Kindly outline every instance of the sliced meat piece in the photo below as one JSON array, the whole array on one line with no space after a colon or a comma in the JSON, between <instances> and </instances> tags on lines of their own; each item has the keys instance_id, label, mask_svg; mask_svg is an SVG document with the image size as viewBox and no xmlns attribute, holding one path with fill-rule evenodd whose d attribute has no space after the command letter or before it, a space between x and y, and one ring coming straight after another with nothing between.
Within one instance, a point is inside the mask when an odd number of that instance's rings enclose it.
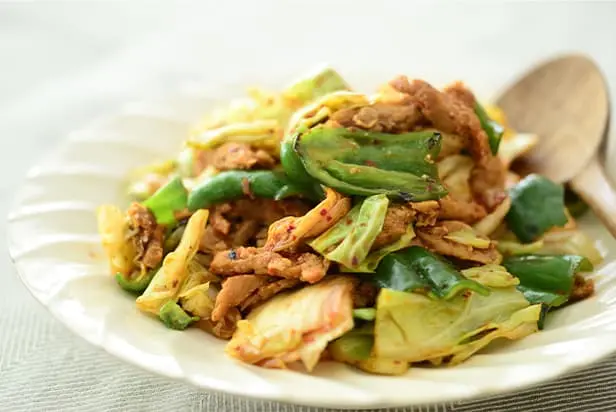
<instances>
[{"instance_id":1,"label":"sliced meat piece","mask_svg":"<svg viewBox=\"0 0 616 412\"><path fill-rule=\"evenodd\" d=\"M210 267L212 273L224 276L231 276L243 274L269 275L278 277L299 279L311 283L317 282L324 277L330 263L320 256L310 253L302 253L288 254L287 256L261 248L249 247L239 247L239 248L216 253Z\"/></svg>"},{"instance_id":2,"label":"sliced meat piece","mask_svg":"<svg viewBox=\"0 0 616 412\"><path fill-rule=\"evenodd\" d=\"M465 105L474 110L476 99L474 95L462 82L458 81L446 87L444 91L447 94L457 99L465 104Z\"/></svg>"},{"instance_id":3,"label":"sliced meat piece","mask_svg":"<svg viewBox=\"0 0 616 412\"><path fill-rule=\"evenodd\" d=\"M396 241L406 233L408 225L414 222L416 227L430 226L435 224L439 213L440 207L438 201L426 201L422 202L398 203L391 204L388 209L385 218L382 229L374 241L371 250L379 249Z\"/></svg>"},{"instance_id":4,"label":"sliced meat piece","mask_svg":"<svg viewBox=\"0 0 616 412\"><path fill-rule=\"evenodd\" d=\"M284 290L292 288L301 283L299 279L283 279L285 278L275 280L259 288L250 296L245 299L240 305L240 310L245 311L250 310L261 303L264 302L280 292Z\"/></svg>"},{"instance_id":5,"label":"sliced meat piece","mask_svg":"<svg viewBox=\"0 0 616 412\"><path fill-rule=\"evenodd\" d=\"M227 311L222 319L218 321L214 321L211 319L202 319L196 322L196 326L205 331L219 338L227 340L231 339L236 329L237 322L242 319L241 314L237 308L233 307Z\"/></svg>"},{"instance_id":6,"label":"sliced meat piece","mask_svg":"<svg viewBox=\"0 0 616 412\"><path fill-rule=\"evenodd\" d=\"M469 182L475 199L486 207L489 212L493 211L507 196L505 188L505 184L507 173L502 164L501 160L497 157L493 157L485 163L481 165L477 165L472 169Z\"/></svg>"},{"instance_id":7,"label":"sliced meat piece","mask_svg":"<svg viewBox=\"0 0 616 412\"><path fill-rule=\"evenodd\" d=\"M594 283L592 279L586 279L582 274L576 274L574 277L574 282L573 289L570 296L570 301L574 302L588 298L594 294Z\"/></svg>"},{"instance_id":8,"label":"sliced meat piece","mask_svg":"<svg viewBox=\"0 0 616 412\"><path fill-rule=\"evenodd\" d=\"M144 206L135 202L129 208L127 212L129 219L129 226L132 234L131 240L135 246L136 251L135 262L146 270L155 268L161 263L163 256L163 245L164 227L157 224L154 215Z\"/></svg>"},{"instance_id":9,"label":"sliced meat piece","mask_svg":"<svg viewBox=\"0 0 616 412\"><path fill-rule=\"evenodd\" d=\"M212 208L210 218L210 223L207 227L200 245L200 252L211 253L229 249L233 247L245 246L257 243L257 235L262 231L263 227L267 227L277 220L289 216L303 216L311 207L299 199L287 199L279 201L268 199L257 198L255 199L240 199L236 201L217 205Z\"/></svg>"},{"instance_id":10,"label":"sliced meat piece","mask_svg":"<svg viewBox=\"0 0 616 412\"><path fill-rule=\"evenodd\" d=\"M487 215L485 208L476 202L468 202L454 199L450 196L448 196L439 200L440 207L439 218L441 220L456 220L471 224L480 220Z\"/></svg>"},{"instance_id":11,"label":"sliced meat piece","mask_svg":"<svg viewBox=\"0 0 616 412\"><path fill-rule=\"evenodd\" d=\"M268 276L246 275L240 275L226 278L222 284L222 288L216 297L215 305L211 315L212 321L218 321L222 319L229 309L238 306L258 288L268 283Z\"/></svg>"},{"instance_id":12,"label":"sliced meat piece","mask_svg":"<svg viewBox=\"0 0 616 412\"><path fill-rule=\"evenodd\" d=\"M264 150L252 148L249 144L230 142L222 145L211 152L207 157L210 157L208 164L213 166L217 169L222 170L244 170L256 168L266 169L274 166L276 162L274 158Z\"/></svg>"},{"instance_id":13,"label":"sliced meat piece","mask_svg":"<svg viewBox=\"0 0 616 412\"><path fill-rule=\"evenodd\" d=\"M416 215L416 227L431 226L435 224L437 220L439 214L440 208L439 202L434 200L428 200L430 201L417 202L413 202L409 203L410 207L415 211Z\"/></svg>"},{"instance_id":14,"label":"sliced meat piece","mask_svg":"<svg viewBox=\"0 0 616 412\"><path fill-rule=\"evenodd\" d=\"M472 228L464 223L455 221L442 221L436 226L430 227L418 228L416 231L418 237L421 241L421 245L432 251L443 255L450 256L463 260L477 262L485 264L498 264L502 261L502 257L496 248L494 243L490 242L489 247L485 248L478 248L468 245L455 242L444 237L450 233L460 231L472 231ZM489 240L487 237L477 234L477 238Z\"/></svg>"},{"instance_id":15,"label":"sliced meat piece","mask_svg":"<svg viewBox=\"0 0 616 412\"><path fill-rule=\"evenodd\" d=\"M473 109L467 105L464 99L460 99L457 93L443 93L436 89L426 82L421 80L414 80L410 83L406 76L399 76L389 83L395 89L410 96L409 102L418 106L423 116L437 129L443 132L458 135L466 139L468 148L477 164L484 164L492 157L487 135L481 126L480 122Z\"/></svg>"},{"instance_id":16,"label":"sliced meat piece","mask_svg":"<svg viewBox=\"0 0 616 412\"><path fill-rule=\"evenodd\" d=\"M254 220L266 225L269 225L282 218L290 216L300 217L304 215L311 209L310 205L303 201L298 199L287 199L276 201L271 199L258 198L254 199L242 199L229 203L231 209L225 215L232 218L241 218L245 220Z\"/></svg>"},{"instance_id":17,"label":"sliced meat piece","mask_svg":"<svg viewBox=\"0 0 616 412\"><path fill-rule=\"evenodd\" d=\"M231 246L231 240L226 236L215 229L214 226L208 225L205 230L204 234L201 240L199 247L199 251L205 253L213 253L229 249Z\"/></svg>"},{"instance_id":18,"label":"sliced meat piece","mask_svg":"<svg viewBox=\"0 0 616 412\"><path fill-rule=\"evenodd\" d=\"M325 126L336 127L356 128L378 132L397 133L410 131L423 122L423 118L417 106L412 104L399 104L378 102L367 106L352 108L347 108L339 110L332 115Z\"/></svg>"},{"instance_id":19,"label":"sliced meat piece","mask_svg":"<svg viewBox=\"0 0 616 412\"><path fill-rule=\"evenodd\" d=\"M406 231L409 224L414 221L416 213L408 204L393 204L389 206L386 214L382 229L376 238L372 246L372 250L379 249L398 240Z\"/></svg>"},{"instance_id":20,"label":"sliced meat piece","mask_svg":"<svg viewBox=\"0 0 616 412\"><path fill-rule=\"evenodd\" d=\"M379 288L370 282L360 282L354 289L352 294L353 304L353 308L358 308L373 307L376 303L376 298L378 294Z\"/></svg>"},{"instance_id":21,"label":"sliced meat piece","mask_svg":"<svg viewBox=\"0 0 616 412\"><path fill-rule=\"evenodd\" d=\"M235 223L233 232L230 236L230 243L232 247L236 247L249 244L250 241L256 236L260 229L261 223L255 220L246 220L236 224Z\"/></svg>"},{"instance_id":22,"label":"sliced meat piece","mask_svg":"<svg viewBox=\"0 0 616 412\"><path fill-rule=\"evenodd\" d=\"M221 234L226 235L228 234L231 228L231 222L225 218L224 214L230 212L231 208L229 204L223 204L214 207L210 215L209 223L213 228L215 230Z\"/></svg>"}]
</instances>

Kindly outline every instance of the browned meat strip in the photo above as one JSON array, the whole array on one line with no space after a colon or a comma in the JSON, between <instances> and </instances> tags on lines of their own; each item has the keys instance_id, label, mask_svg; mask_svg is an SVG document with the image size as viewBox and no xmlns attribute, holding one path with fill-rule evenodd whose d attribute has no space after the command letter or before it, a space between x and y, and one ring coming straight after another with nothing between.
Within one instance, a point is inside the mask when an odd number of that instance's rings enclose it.
<instances>
[{"instance_id":1,"label":"browned meat strip","mask_svg":"<svg viewBox=\"0 0 616 412\"><path fill-rule=\"evenodd\" d=\"M381 248L398 240L406 231L409 224L415 222L416 227L431 226L435 224L440 210L438 201L425 201L423 202L399 203L395 203L389 206L382 229L376 238L372 246L372 251Z\"/></svg>"},{"instance_id":2,"label":"browned meat strip","mask_svg":"<svg viewBox=\"0 0 616 412\"><path fill-rule=\"evenodd\" d=\"M470 224L475 223L487 215L485 208L476 202L467 202L454 199L450 196L448 196L439 200L440 207L439 218L441 220L455 220L464 222Z\"/></svg>"},{"instance_id":3,"label":"browned meat strip","mask_svg":"<svg viewBox=\"0 0 616 412\"><path fill-rule=\"evenodd\" d=\"M436 89L426 82L421 80L414 80L410 83L406 76L399 76L389 83L395 89L410 96L409 103L417 105L425 118L437 129L445 133L456 134L466 139L468 148L477 164L484 164L492 157L487 136L472 108L467 105L466 98L460 99L457 92L443 93Z\"/></svg>"},{"instance_id":4,"label":"browned meat strip","mask_svg":"<svg viewBox=\"0 0 616 412\"><path fill-rule=\"evenodd\" d=\"M301 282L297 279L281 279L268 276L254 275L240 275L227 278L223 281L221 291L217 294L215 305L211 317L212 321L217 322L222 320L230 309L238 307L241 311L245 311L265 301L281 291L295 286Z\"/></svg>"},{"instance_id":5,"label":"browned meat strip","mask_svg":"<svg viewBox=\"0 0 616 412\"><path fill-rule=\"evenodd\" d=\"M131 239L137 252L134 261L144 269L151 269L156 267L161 263L163 256L163 241L164 227L157 224L154 215L144 206L138 203L132 203L128 210L129 222L130 229L132 233Z\"/></svg>"},{"instance_id":6,"label":"browned meat strip","mask_svg":"<svg viewBox=\"0 0 616 412\"><path fill-rule=\"evenodd\" d=\"M594 283L592 279L586 279L582 274L576 274L574 278L574 283L572 292L570 297L570 301L577 301L585 299L593 295L594 293Z\"/></svg>"},{"instance_id":7,"label":"browned meat strip","mask_svg":"<svg viewBox=\"0 0 616 412\"><path fill-rule=\"evenodd\" d=\"M416 231L422 245L432 251L443 255L452 256L464 260L477 262L485 264L497 264L502 261L502 257L496 249L495 244L491 241L489 247L483 249L474 247L453 241L445 238L446 235L453 232L464 230L472 231L471 227L461 222L453 221L442 221L436 226L430 227L418 228ZM478 234L477 237L488 240L488 238Z\"/></svg>"},{"instance_id":8,"label":"browned meat strip","mask_svg":"<svg viewBox=\"0 0 616 412\"><path fill-rule=\"evenodd\" d=\"M271 282L259 288L250 296L245 299L240 305L240 309L243 311L249 310L261 303L269 299L281 291L294 287L301 282L297 279L283 279L272 280Z\"/></svg>"},{"instance_id":9,"label":"browned meat strip","mask_svg":"<svg viewBox=\"0 0 616 412\"><path fill-rule=\"evenodd\" d=\"M439 214L440 209L439 202L432 200L428 201L418 202L409 203L410 207L416 212L416 227L431 226L435 224Z\"/></svg>"},{"instance_id":10,"label":"browned meat strip","mask_svg":"<svg viewBox=\"0 0 616 412\"><path fill-rule=\"evenodd\" d=\"M387 211L381 232L378 235L373 243L372 248L374 250L379 249L398 240L406 231L408 226L415 218L415 211L407 204L391 204Z\"/></svg>"},{"instance_id":11,"label":"browned meat strip","mask_svg":"<svg viewBox=\"0 0 616 412\"><path fill-rule=\"evenodd\" d=\"M246 170L256 168L268 169L273 167L276 162L274 158L264 150L256 149L245 143L226 143L215 149L209 150L205 150L198 152L195 163L194 173L198 174L208 166L212 166L220 170L235 170L239 169Z\"/></svg>"},{"instance_id":12,"label":"browned meat strip","mask_svg":"<svg viewBox=\"0 0 616 412\"><path fill-rule=\"evenodd\" d=\"M370 282L361 282L354 288L352 297L353 301L353 308L359 308L372 307L375 305L378 292L378 288L374 284Z\"/></svg>"},{"instance_id":13,"label":"browned meat strip","mask_svg":"<svg viewBox=\"0 0 616 412\"><path fill-rule=\"evenodd\" d=\"M230 248L255 244L257 240L257 235L275 221L288 216L302 216L311 208L305 203L296 199L289 199L278 201L267 199L257 198L255 199L243 199L214 206L211 212L210 223L207 227L200 245L200 251L207 253L222 251Z\"/></svg>"},{"instance_id":14,"label":"browned meat strip","mask_svg":"<svg viewBox=\"0 0 616 412\"><path fill-rule=\"evenodd\" d=\"M196 322L196 326L205 331L219 338L229 340L235 331L237 322L241 319L241 314L237 308L232 307L227 311L222 319L218 321L214 321L211 319L202 319Z\"/></svg>"},{"instance_id":15,"label":"browned meat strip","mask_svg":"<svg viewBox=\"0 0 616 412\"><path fill-rule=\"evenodd\" d=\"M334 113L328 121L327 125L333 127L352 127L379 132L398 133L412 130L418 125L422 123L423 119L418 107L412 104L407 105L377 102L371 105L358 108L350 108L342 109Z\"/></svg>"},{"instance_id":16,"label":"browned meat strip","mask_svg":"<svg viewBox=\"0 0 616 412\"><path fill-rule=\"evenodd\" d=\"M240 275L225 279L222 284L222 288L217 295L214 308L212 312L211 318L214 322L221 320L230 308L238 306L258 288L268 283L268 277L264 276L250 275Z\"/></svg>"},{"instance_id":17,"label":"browned meat strip","mask_svg":"<svg viewBox=\"0 0 616 412\"><path fill-rule=\"evenodd\" d=\"M474 109L476 101L474 94L461 82L458 81L449 86L445 88L444 92L462 102L467 106Z\"/></svg>"},{"instance_id":18,"label":"browned meat strip","mask_svg":"<svg viewBox=\"0 0 616 412\"><path fill-rule=\"evenodd\" d=\"M269 275L278 277L299 279L311 283L317 282L324 277L330 263L320 256L310 253L302 253L288 254L285 258L282 254L255 247L239 247L239 248L216 253L210 267L212 273L224 276L230 276L244 274Z\"/></svg>"},{"instance_id":19,"label":"browned meat strip","mask_svg":"<svg viewBox=\"0 0 616 412\"><path fill-rule=\"evenodd\" d=\"M472 170L469 182L473 193L476 200L482 204L490 211L494 210L507 196L505 189L505 182L507 173L498 157L493 157L484 164L475 166Z\"/></svg>"}]
</instances>

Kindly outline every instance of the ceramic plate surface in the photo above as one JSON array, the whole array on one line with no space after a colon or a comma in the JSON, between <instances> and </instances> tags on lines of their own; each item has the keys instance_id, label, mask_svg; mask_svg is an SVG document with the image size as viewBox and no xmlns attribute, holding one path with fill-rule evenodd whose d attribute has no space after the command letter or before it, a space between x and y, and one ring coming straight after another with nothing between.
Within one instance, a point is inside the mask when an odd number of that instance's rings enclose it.
<instances>
[{"instance_id":1,"label":"ceramic plate surface","mask_svg":"<svg viewBox=\"0 0 616 412\"><path fill-rule=\"evenodd\" d=\"M198 88L180 88L177 94L155 101L130 104L114 115L73 133L53 153L30 171L9 218L9 249L20 276L35 297L61 321L78 335L118 357L158 374L184 380L199 387L264 399L311 405L344 408L370 408L450 401L510 391L556 377L573 368L588 364L616 350L616 243L591 215L580 222L587 233L597 239L607 261L596 272L597 292L595 297L550 314L545 330L519 341L493 346L458 367L434 369L413 368L403 377L387 377L370 375L341 364L323 362L312 375L293 371L269 370L239 363L223 354L225 343L199 330L173 331L165 328L160 322L136 311L133 297L122 292L109 274L96 231L95 208L101 203L128 204L123 192L126 172L132 168L176 154L193 121L212 107L211 95Z\"/></svg>"}]
</instances>

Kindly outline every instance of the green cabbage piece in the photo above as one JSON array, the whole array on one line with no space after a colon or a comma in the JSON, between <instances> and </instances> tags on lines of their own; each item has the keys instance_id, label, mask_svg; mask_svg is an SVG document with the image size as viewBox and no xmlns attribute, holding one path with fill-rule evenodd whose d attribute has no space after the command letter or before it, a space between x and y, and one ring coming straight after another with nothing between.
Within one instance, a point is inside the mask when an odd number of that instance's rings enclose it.
<instances>
[{"instance_id":1,"label":"green cabbage piece","mask_svg":"<svg viewBox=\"0 0 616 412\"><path fill-rule=\"evenodd\" d=\"M516 286L520 283L519 279L509 273L506 268L500 265L491 264L475 267L463 270L461 272L464 277L471 279L487 287L500 288L505 287Z\"/></svg>"},{"instance_id":2,"label":"green cabbage piece","mask_svg":"<svg viewBox=\"0 0 616 412\"><path fill-rule=\"evenodd\" d=\"M176 301L179 293L185 282L190 277L191 269L195 267L192 263L198 250L199 245L205 231L206 224L209 214L208 210L199 210L190 217L179 245L175 250L167 255L164 260L162 266L155 275L142 295L136 301L137 306L140 310L151 313L155 315L159 315L160 308L169 301Z\"/></svg>"},{"instance_id":3,"label":"green cabbage piece","mask_svg":"<svg viewBox=\"0 0 616 412\"><path fill-rule=\"evenodd\" d=\"M345 216L332 227L322 234L308 243L313 249L323 255L326 255L331 249L339 244L349 235L353 228L358 216L362 204L360 203L352 208Z\"/></svg>"},{"instance_id":4,"label":"green cabbage piece","mask_svg":"<svg viewBox=\"0 0 616 412\"><path fill-rule=\"evenodd\" d=\"M344 335L331 343L328 347L329 352L333 359L339 362L347 363L355 366L360 369L370 373L386 375L399 375L404 373L408 370L409 366L408 362L402 360L379 358L373 356L372 352L374 336L373 335L373 325L369 324L364 327L354 329Z\"/></svg>"},{"instance_id":5,"label":"green cabbage piece","mask_svg":"<svg viewBox=\"0 0 616 412\"><path fill-rule=\"evenodd\" d=\"M374 355L378 357L416 362L450 357L459 363L498 337L518 339L536 331L541 305L530 306L524 295L514 287L493 289L487 297L472 292L468 296L460 295L450 300L432 299L421 294L382 289L377 300L377 310L375 328Z\"/></svg>"},{"instance_id":6,"label":"green cabbage piece","mask_svg":"<svg viewBox=\"0 0 616 412\"><path fill-rule=\"evenodd\" d=\"M340 263L345 266L353 268L359 265L366 259L374 241L382 229L387 211L389 200L385 194L369 196L361 204L358 212L350 211L354 214L357 213L357 217L352 222L352 227L345 215L335 226L309 244L323 255L328 259ZM328 252L323 246L330 246L333 238L341 241L336 248Z\"/></svg>"},{"instance_id":7,"label":"green cabbage piece","mask_svg":"<svg viewBox=\"0 0 616 412\"><path fill-rule=\"evenodd\" d=\"M361 262L358 266L353 268L345 267L341 268L343 272L365 273L374 273L378 265L384 257L392 253L408 247L410 246L412 241L416 237L413 224L409 224L404 234L396 241L370 253L363 262Z\"/></svg>"}]
</instances>

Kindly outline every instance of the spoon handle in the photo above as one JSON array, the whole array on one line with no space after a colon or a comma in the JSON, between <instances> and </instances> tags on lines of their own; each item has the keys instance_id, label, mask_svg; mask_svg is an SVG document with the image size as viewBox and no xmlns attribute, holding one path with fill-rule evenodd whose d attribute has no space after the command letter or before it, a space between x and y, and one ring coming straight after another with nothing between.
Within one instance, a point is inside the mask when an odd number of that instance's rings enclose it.
<instances>
[{"instance_id":1,"label":"spoon handle","mask_svg":"<svg viewBox=\"0 0 616 412\"><path fill-rule=\"evenodd\" d=\"M590 207L610 232L616 239L616 194L603 169L596 155L579 174L577 174L570 182L571 187Z\"/></svg>"}]
</instances>

